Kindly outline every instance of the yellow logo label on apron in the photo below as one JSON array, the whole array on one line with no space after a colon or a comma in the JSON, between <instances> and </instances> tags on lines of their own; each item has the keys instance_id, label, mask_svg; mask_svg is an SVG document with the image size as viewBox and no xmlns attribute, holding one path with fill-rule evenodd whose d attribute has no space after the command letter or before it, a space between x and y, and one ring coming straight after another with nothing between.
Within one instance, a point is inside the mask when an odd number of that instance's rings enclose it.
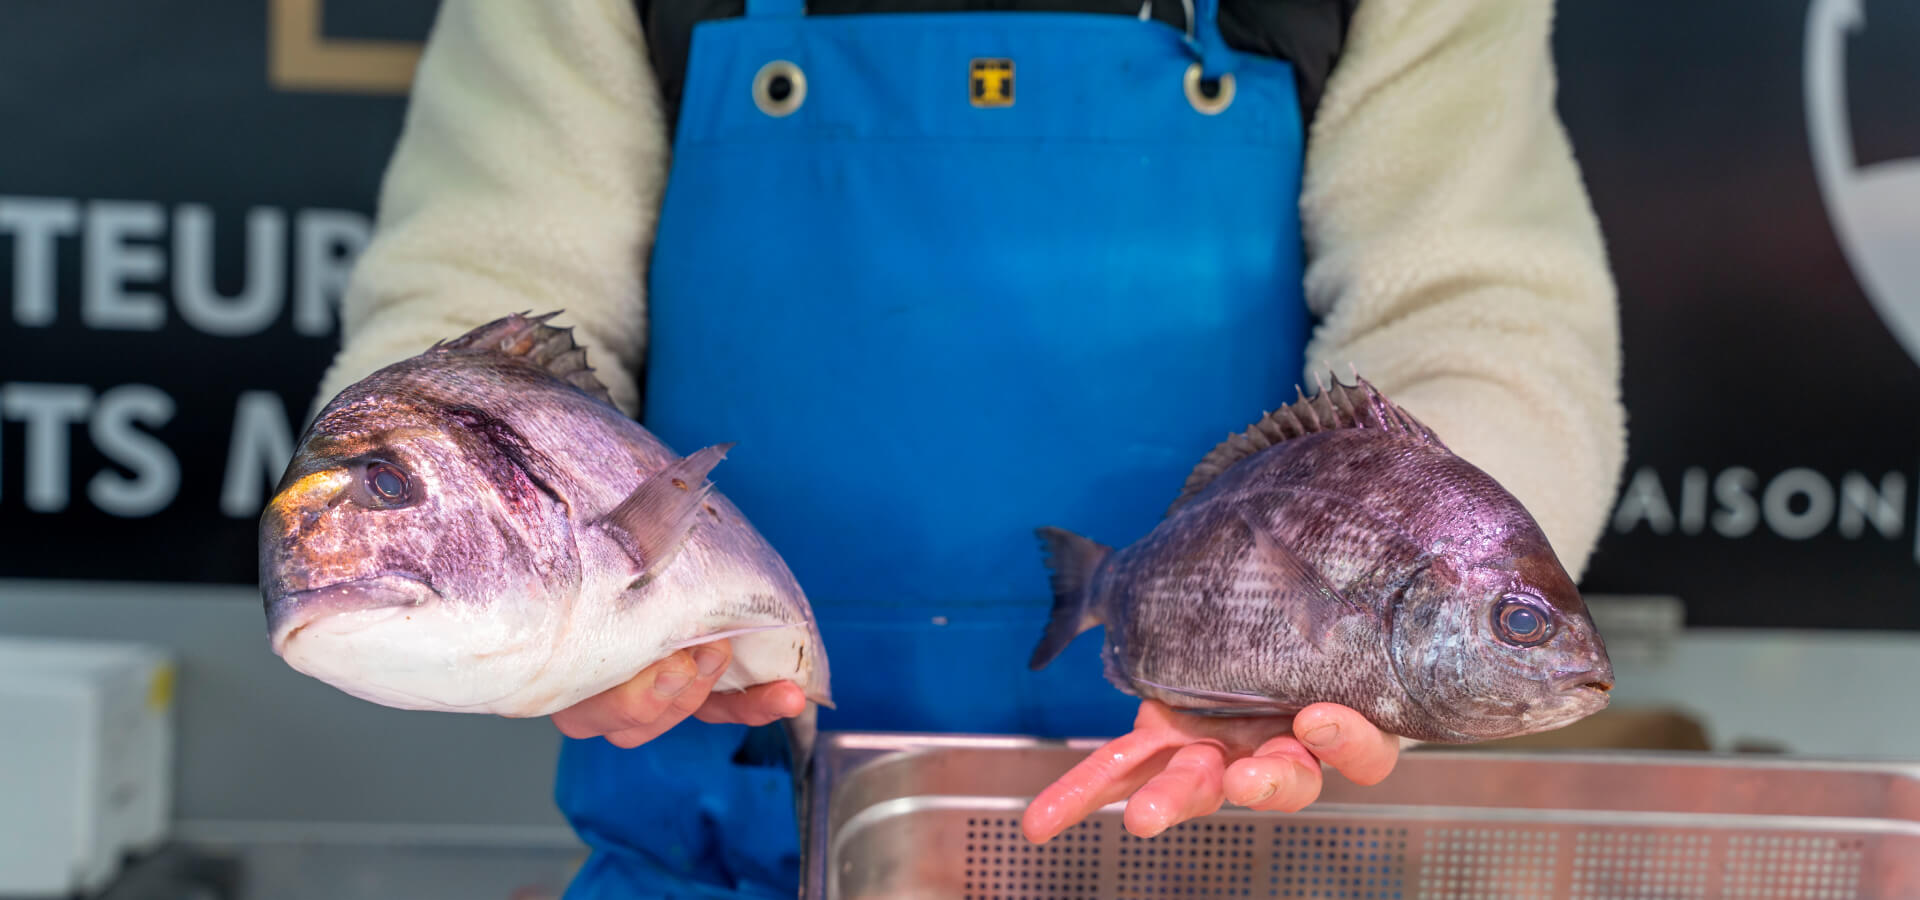
<instances>
[{"instance_id":1,"label":"yellow logo label on apron","mask_svg":"<svg viewBox=\"0 0 1920 900\"><path fill-rule=\"evenodd\" d=\"M1001 107L1013 105L1014 97L1014 69L1012 59L973 59L970 68L970 96L972 104L977 107Z\"/></svg>"}]
</instances>

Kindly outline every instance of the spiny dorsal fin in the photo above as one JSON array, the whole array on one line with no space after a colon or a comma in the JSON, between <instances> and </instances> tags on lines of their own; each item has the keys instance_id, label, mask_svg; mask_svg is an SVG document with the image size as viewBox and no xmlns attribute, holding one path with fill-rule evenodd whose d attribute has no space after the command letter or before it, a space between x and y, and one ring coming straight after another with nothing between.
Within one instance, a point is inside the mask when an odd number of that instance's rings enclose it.
<instances>
[{"instance_id":1,"label":"spiny dorsal fin","mask_svg":"<svg viewBox=\"0 0 1920 900\"><path fill-rule=\"evenodd\" d=\"M556 310L539 316L532 316L527 312L512 314L480 326L457 338L436 343L428 352L443 352L451 350L489 350L526 359L552 375L612 405L613 401L608 390L587 363L586 349L575 344L571 327L562 328L544 324L564 310Z\"/></svg>"},{"instance_id":2,"label":"spiny dorsal fin","mask_svg":"<svg viewBox=\"0 0 1920 900\"><path fill-rule=\"evenodd\" d=\"M1356 385L1344 385L1330 370L1331 388L1316 378L1317 393L1309 399L1297 385L1296 401L1267 414L1243 432L1230 435L1218 445L1191 471L1182 491L1168 509L1168 515L1178 510L1222 473L1240 461L1271 446L1303 435L1347 428L1370 428L1403 435L1441 447L1446 447L1432 431L1380 394L1372 385L1355 373Z\"/></svg>"}]
</instances>

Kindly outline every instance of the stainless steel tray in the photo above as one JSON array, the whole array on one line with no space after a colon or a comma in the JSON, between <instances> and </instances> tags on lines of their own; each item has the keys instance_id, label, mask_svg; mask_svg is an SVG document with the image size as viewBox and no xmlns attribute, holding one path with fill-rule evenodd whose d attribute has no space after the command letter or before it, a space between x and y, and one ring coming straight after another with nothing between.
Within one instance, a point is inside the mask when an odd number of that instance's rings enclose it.
<instances>
[{"instance_id":1,"label":"stainless steel tray","mask_svg":"<svg viewBox=\"0 0 1920 900\"><path fill-rule=\"evenodd\" d=\"M1460 900L1544 898L1575 900L1849 900L1861 898L1920 898L1920 764L1883 764L1646 752L1506 752L1421 749L1408 752L1386 783L1365 789L1330 774L1318 803L1298 814L1258 813L1231 807L1144 841L1125 832L1118 803L1044 846L1029 845L1017 825L1029 798L1099 744L1022 738L828 733L815 754L805 863L805 896L817 900L1124 900L1167 897L1323 898L1327 900Z\"/></svg>"}]
</instances>

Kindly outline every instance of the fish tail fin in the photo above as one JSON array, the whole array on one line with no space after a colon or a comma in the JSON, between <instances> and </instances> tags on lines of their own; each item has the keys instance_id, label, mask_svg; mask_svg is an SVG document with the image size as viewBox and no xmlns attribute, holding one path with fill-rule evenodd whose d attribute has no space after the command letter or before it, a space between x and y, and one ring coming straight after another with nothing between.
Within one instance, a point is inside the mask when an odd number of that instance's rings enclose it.
<instances>
[{"instance_id":1,"label":"fish tail fin","mask_svg":"<svg viewBox=\"0 0 1920 900\"><path fill-rule=\"evenodd\" d=\"M798 780L804 782L810 767L815 744L818 736L819 705L809 702L800 714L780 721L785 740L789 766Z\"/></svg>"},{"instance_id":2,"label":"fish tail fin","mask_svg":"<svg viewBox=\"0 0 1920 900\"><path fill-rule=\"evenodd\" d=\"M809 833L809 826L813 818L812 773L811 763L818 732L818 704L808 703L800 715L783 721L783 729L787 738L793 781L793 796L799 845L802 849L801 872L806 874L809 863L807 846L817 843Z\"/></svg>"},{"instance_id":3,"label":"fish tail fin","mask_svg":"<svg viewBox=\"0 0 1920 900\"><path fill-rule=\"evenodd\" d=\"M809 701L801 714L780 721L778 737L772 725L749 728L732 761L735 765L777 767L787 767L792 776L795 818L801 853L801 872L806 873L809 853L808 827L812 817L812 760L817 739L819 706Z\"/></svg>"},{"instance_id":4,"label":"fish tail fin","mask_svg":"<svg viewBox=\"0 0 1920 900\"><path fill-rule=\"evenodd\" d=\"M1044 544L1054 599L1050 621L1030 660L1030 669L1037 670L1043 668L1056 657L1080 634L1101 623L1093 602L1092 586L1096 570L1113 549L1060 528L1042 527L1036 533Z\"/></svg>"}]
</instances>

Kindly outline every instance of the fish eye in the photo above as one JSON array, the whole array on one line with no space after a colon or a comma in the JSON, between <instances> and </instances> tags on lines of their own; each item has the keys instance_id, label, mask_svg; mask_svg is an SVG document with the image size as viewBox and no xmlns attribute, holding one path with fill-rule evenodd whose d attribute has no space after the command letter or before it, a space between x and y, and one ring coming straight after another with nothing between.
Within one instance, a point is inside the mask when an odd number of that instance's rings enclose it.
<instances>
[{"instance_id":1,"label":"fish eye","mask_svg":"<svg viewBox=\"0 0 1920 900\"><path fill-rule=\"evenodd\" d=\"M1502 641L1519 647L1529 647L1543 644L1551 638L1554 630L1550 614L1533 600L1516 595L1509 595L1501 600L1494 608L1493 623L1497 634Z\"/></svg>"},{"instance_id":2,"label":"fish eye","mask_svg":"<svg viewBox=\"0 0 1920 900\"><path fill-rule=\"evenodd\" d=\"M362 479L374 506L394 506L406 504L409 500L410 483L406 473L397 466L386 462L371 462L365 468Z\"/></svg>"}]
</instances>

